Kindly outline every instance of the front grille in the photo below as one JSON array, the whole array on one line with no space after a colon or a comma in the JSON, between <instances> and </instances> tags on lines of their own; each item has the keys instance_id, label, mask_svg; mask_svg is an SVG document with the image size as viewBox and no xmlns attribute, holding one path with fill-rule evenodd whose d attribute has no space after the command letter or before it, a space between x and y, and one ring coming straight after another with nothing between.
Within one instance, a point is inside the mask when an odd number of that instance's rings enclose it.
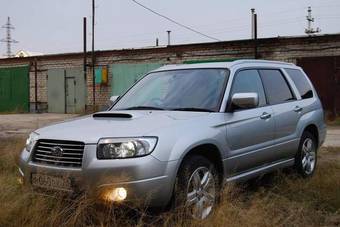
<instances>
[{"instance_id":1,"label":"front grille","mask_svg":"<svg viewBox=\"0 0 340 227\"><path fill-rule=\"evenodd\" d=\"M73 141L53 140L47 140L41 139L43 140L38 140L34 148L32 161L36 163L46 164L51 165L69 167L78 167L78 168L82 166L82 161L84 149L84 143L82 142Z\"/></svg>"}]
</instances>

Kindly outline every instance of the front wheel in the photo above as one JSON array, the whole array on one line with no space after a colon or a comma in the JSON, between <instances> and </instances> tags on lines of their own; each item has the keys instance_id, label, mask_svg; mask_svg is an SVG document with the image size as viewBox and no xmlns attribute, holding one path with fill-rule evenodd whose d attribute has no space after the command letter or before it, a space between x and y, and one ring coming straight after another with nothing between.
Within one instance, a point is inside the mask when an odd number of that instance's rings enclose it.
<instances>
[{"instance_id":1,"label":"front wheel","mask_svg":"<svg viewBox=\"0 0 340 227\"><path fill-rule=\"evenodd\" d=\"M299 173L304 177L308 177L313 175L314 174L317 162L317 142L314 135L307 131L303 133L303 134L300 141L299 149L295 158L295 165Z\"/></svg>"},{"instance_id":2,"label":"front wheel","mask_svg":"<svg viewBox=\"0 0 340 227\"><path fill-rule=\"evenodd\" d=\"M186 214L190 216L195 219L205 219L212 213L218 199L219 188L218 177L214 165L208 160L202 156L194 155L187 158L182 164L178 174L176 183L174 196L175 198L175 204L177 208L184 208Z\"/></svg>"}]
</instances>

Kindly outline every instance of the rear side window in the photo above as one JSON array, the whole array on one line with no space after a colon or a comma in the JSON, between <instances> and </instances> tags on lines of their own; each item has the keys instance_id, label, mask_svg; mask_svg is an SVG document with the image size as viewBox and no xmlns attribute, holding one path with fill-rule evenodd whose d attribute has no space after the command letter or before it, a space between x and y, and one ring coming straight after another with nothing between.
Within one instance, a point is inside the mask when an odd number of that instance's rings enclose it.
<instances>
[{"instance_id":1,"label":"rear side window","mask_svg":"<svg viewBox=\"0 0 340 227\"><path fill-rule=\"evenodd\" d=\"M264 92L263 87L260 76L257 70L243 70L238 73L237 74L234 80L231 93L231 96L236 93L245 93L254 92L258 94L259 98L259 106L263 106L266 105L265 93Z\"/></svg>"},{"instance_id":2,"label":"rear side window","mask_svg":"<svg viewBox=\"0 0 340 227\"><path fill-rule=\"evenodd\" d=\"M267 99L270 105L271 104L272 105L287 102L295 99L288 84L286 80L280 71L280 70L265 69L263 70L259 70L266 94Z\"/></svg>"},{"instance_id":3,"label":"rear side window","mask_svg":"<svg viewBox=\"0 0 340 227\"><path fill-rule=\"evenodd\" d=\"M294 69L285 69L285 70L289 75L293 81L297 88L300 94L302 99L312 98L313 96L313 92L311 87L305 76L300 70Z\"/></svg>"}]
</instances>

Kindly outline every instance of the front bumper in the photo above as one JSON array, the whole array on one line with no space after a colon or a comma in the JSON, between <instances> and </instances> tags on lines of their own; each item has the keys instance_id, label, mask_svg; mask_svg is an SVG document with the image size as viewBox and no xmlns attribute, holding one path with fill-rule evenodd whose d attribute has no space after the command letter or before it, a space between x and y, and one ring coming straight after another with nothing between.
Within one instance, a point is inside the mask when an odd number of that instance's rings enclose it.
<instances>
[{"instance_id":1,"label":"front bumper","mask_svg":"<svg viewBox=\"0 0 340 227\"><path fill-rule=\"evenodd\" d=\"M98 160L96 157L96 145L85 145L83 159L81 168L73 168L50 165L44 165L32 162L31 157L32 153L28 152L24 149L20 157L19 167L19 171L24 180L25 184L31 185L31 178L32 174L37 174L58 177L66 177L71 179L75 194L84 192L98 197L98 199L103 199L106 192L118 187L124 187L127 191L127 198L123 201L132 202L136 202L146 204L153 207L158 207L167 205L171 198L174 185L177 161L165 162L160 161L151 155L136 158L109 160Z\"/></svg>"}]
</instances>

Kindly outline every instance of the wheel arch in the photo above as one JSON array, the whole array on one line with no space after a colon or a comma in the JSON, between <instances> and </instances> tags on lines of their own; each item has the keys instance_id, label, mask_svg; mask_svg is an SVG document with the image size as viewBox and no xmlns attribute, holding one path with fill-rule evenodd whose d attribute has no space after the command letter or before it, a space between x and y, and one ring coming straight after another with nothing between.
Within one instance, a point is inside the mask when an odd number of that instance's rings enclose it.
<instances>
[{"instance_id":1,"label":"wheel arch","mask_svg":"<svg viewBox=\"0 0 340 227\"><path fill-rule=\"evenodd\" d=\"M200 144L195 146L195 147L190 148L183 156L180 161L177 169L176 176L177 176L182 166L182 165L186 159L193 155L199 155L204 157L214 164L221 184L223 182L224 174L224 170L222 157L220 149L215 144L209 143L203 143L205 144Z\"/></svg>"},{"instance_id":2,"label":"wheel arch","mask_svg":"<svg viewBox=\"0 0 340 227\"><path fill-rule=\"evenodd\" d=\"M312 124L307 125L304 129L302 133L302 134L307 131L311 133L314 137L315 136L317 144L318 147L319 145L319 132L318 128L315 124L311 123Z\"/></svg>"}]
</instances>

